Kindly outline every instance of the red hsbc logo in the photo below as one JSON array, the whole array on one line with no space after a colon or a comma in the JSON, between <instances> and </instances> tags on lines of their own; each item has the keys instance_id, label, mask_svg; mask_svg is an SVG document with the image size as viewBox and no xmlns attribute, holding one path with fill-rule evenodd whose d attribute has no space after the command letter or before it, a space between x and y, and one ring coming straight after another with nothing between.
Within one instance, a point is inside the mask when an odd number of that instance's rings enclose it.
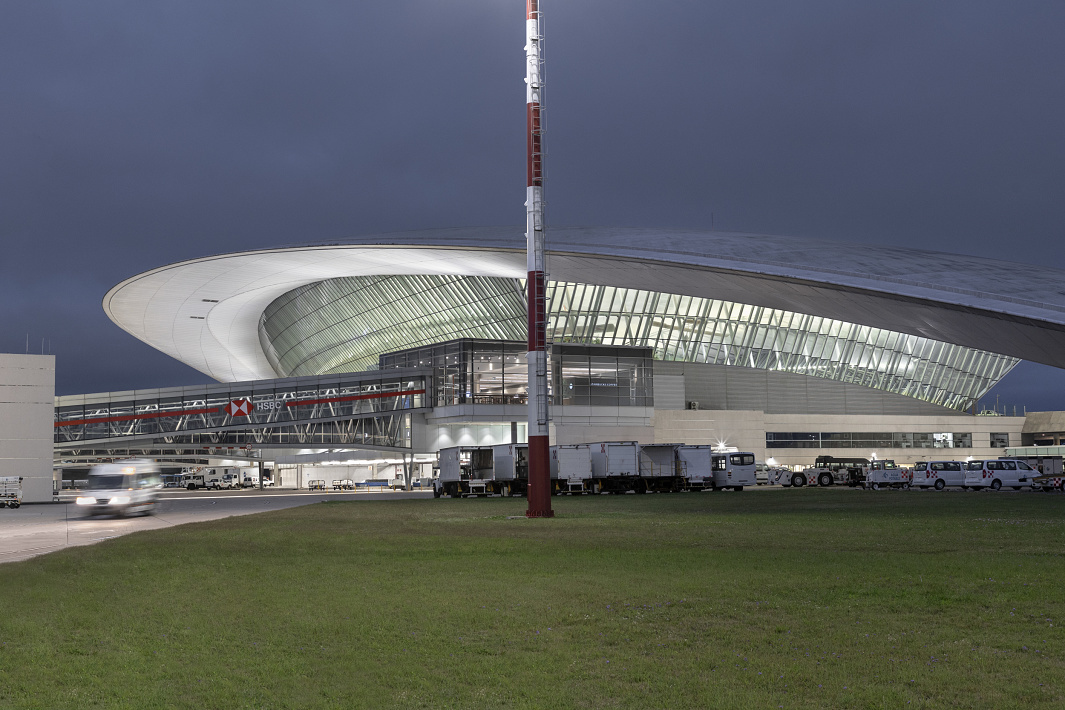
<instances>
[{"instance_id":1,"label":"red hsbc logo","mask_svg":"<svg viewBox=\"0 0 1065 710\"><path fill-rule=\"evenodd\" d=\"M252 409L252 402L245 398L233 400L225 406L225 412L231 416L249 416Z\"/></svg>"}]
</instances>

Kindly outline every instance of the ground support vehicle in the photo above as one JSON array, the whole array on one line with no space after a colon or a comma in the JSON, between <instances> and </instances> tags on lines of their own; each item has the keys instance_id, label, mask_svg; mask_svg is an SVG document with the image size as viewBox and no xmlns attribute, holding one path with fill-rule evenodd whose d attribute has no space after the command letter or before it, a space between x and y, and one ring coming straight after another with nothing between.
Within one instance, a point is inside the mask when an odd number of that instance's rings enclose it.
<instances>
[{"instance_id":1,"label":"ground support vehicle","mask_svg":"<svg viewBox=\"0 0 1065 710\"><path fill-rule=\"evenodd\" d=\"M1032 489L1038 491L1048 492L1065 490L1065 477L1058 475L1044 475L1036 475L1032 480Z\"/></svg>"},{"instance_id":2,"label":"ground support vehicle","mask_svg":"<svg viewBox=\"0 0 1065 710\"><path fill-rule=\"evenodd\" d=\"M930 461L928 462L916 462L914 466L912 485L921 489L932 488L942 491L946 486L965 487L965 463L957 461Z\"/></svg>"},{"instance_id":3,"label":"ground support vehicle","mask_svg":"<svg viewBox=\"0 0 1065 710\"><path fill-rule=\"evenodd\" d=\"M22 478L17 476L5 476L0 478L0 506L5 506L13 509L21 507L23 496L21 486Z\"/></svg>"},{"instance_id":4,"label":"ground support vehicle","mask_svg":"<svg viewBox=\"0 0 1065 710\"><path fill-rule=\"evenodd\" d=\"M883 488L893 488L906 490L910 488L912 474L908 470L895 466L892 461L890 466L876 466L886 462L876 461L867 473L863 484L864 488L876 490Z\"/></svg>"},{"instance_id":5,"label":"ground support vehicle","mask_svg":"<svg viewBox=\"0 0 1065 710\"><path fill-rule=\"evenodd\" d=\"M639 446L638 458L639 470L639 480L634 482L634 489L636 493L657 492L679 492L685 488L685 479L681 471L684 467L683 463L677 460L677 450L680 444L648 444Z\"/></svg>"},{"instance_id":6,"label":"ground support vehicle","mask_svg":"<svg viewBox=\"0 0 1065 710\"><path fill-rule=\"evenodd\" d=\"M183 475L183 483L184 487L191 491L201 488L206 488L205 477L203 473L192 473Z\"/></svg>"},{"instance_id":7,"label":"ground support vehicle","mask_svg":"<svg viewBox=\"0 0 1065 710\"><path fill-rule=\"evenodd\" d=\"M1048 492L1056 490L1065 490L1065 470L1063 470L1063 456L1020 456L1008 457L1018 461L1022 461L1032 467L1037 472L1032 482L1032 489Z\"/></svg>"},{"instance_id":8,"label":"ground support vehicle","mask_svg":"<svg viewBox=\"0 0 1065 710\"><path fill-rule=\"evenodd\" d=\"M685 489L697 491L702 490L713 490L714 484L712 465L713 447L709 445L680 445L677 450L678 461L684 464L685 480Z\"/></svg>"},{"instance_id":9,"label":"ground support vehicle","mask_svg":"<svg viewBox=\"0 0 1065 710\"><path fill-rule=\"evenodd\" d=\"M465 446L441 449L439 453L439 465L440 473L433 495L447 495L454 498L472 496L482 497L501 492L494 479L493 452L492 447Z\"/></svg>"},{"instance_id":10,"label":"ground support vehicle","mask_svg":"<svg viewBox=\"0 0 1065 710\"><path fill-rule=\"evenodd\" d=\"M639 457L638 459L640 445L636 442L602 442L589 445L592 469L592 478L589 484L593 493L624 493L635 489L640 478Z\"/></svg>"},{"instance_id":11,"label":"ground support vehicle","mask_svg":"<svg viewBox=\"0 0 1065 710\"><path fill-rule=\"evenodd\" d=\"M211 469L200 469L191 471L185 474L183 479L186 490L209 489L220 490L224 488L231 488L236 487L236 478L235 474L220 474ZM227 479L227 476L232 477Z\"/></svg>"},{"instance_id":12,"label":"ground support vehicle","mask_svg":"<svg viewBox=\"0 0 1065 710\"><path fill-rule=\"evenodd\" d=\"M858 486L863 484L870 466L870 460L863 458L843 458L827 456L818 456L812 468L806 470L806 484L811 485L816 484L820 486L841 485Z\"/></svg>"},{"instance_id":13,"label":"ground support vehicle","mask_svg":"<svg viewBox=\"0 0 1065 710\"><path fill-rule=\"evenodd\" d=\"M730 488L738 492L742 491L744 487L756 485L757 478L754 453L749 452L713 453L712 465L713 485L714 490Z\"/></svg>"},{"instance_id":14,"label":"ground support vehicle","mask_svg":"<svg viewBox=\"0 0 1065 710\"><path fill-rule=\"evenodd\" d=\"M493 476L498 492L503 496L516 495L523 496L527 493L529 462L528 444L500 444L492 447L493 463Z\"/></svg>"},{"instance_id":15,"label":"ground support vehicle","mask_svg":"<svg viewBox=\"0 0 1065 710\"><path fill-rule=\"evenodd\" d=\"M806 478L804 472L794 472L787 468L782 467L767 470L767 481L768 485L780 485L786 487L800 487L806 484Z\"/></svg>"},{"instance_id":16,"label":"ground support vehicle","mask_svg":"<svg viewBox=\"0 0 1065 710\"><path fill-rule=\"evenodd\" d=\"M326 490L325 480L308 480L308 490Z\"/></svg>"},{"instance_id":17,"label":"ground support vehicle","mask_svg":"<svg viewBox=\"0 0 1065 710\"><path fill-rule=\"evenodd\" d=\"M592 493L602 493L602 485L596 487L592 479L592 470L590 446L586 444L558 445L551 447L551 474L556 492L576 494L587 492Z\"/></svg>"},{"instance_id":18,"label":"ground support vehicle","mask_svg":"<svg viewBox=\"0 0 1065 710\"><path fill-rule=\"evenodd\" d=\"M156 463L145 459L132 459L114 463L97 465L90 470L84 495L77 498L76 503L87 515L108 514L123 515L130 512L149 514L154 510L163 481Z\"/></svg>"},{"instance_id":19,"label":"ground support vehicle","mask_svg":"<svg viewBox=\"0 0 1065 710\"><path fill-rule=\"evenodd\" d=\"M1023 487L1032 487L1034 478L1038 477L1038 471L1023 461L1012 459L993 459L989 460L974 460L966 462L964 487L976 490L986 488L999 491L1004 485L1019 491Z\"/></svg>"}]
</instances>

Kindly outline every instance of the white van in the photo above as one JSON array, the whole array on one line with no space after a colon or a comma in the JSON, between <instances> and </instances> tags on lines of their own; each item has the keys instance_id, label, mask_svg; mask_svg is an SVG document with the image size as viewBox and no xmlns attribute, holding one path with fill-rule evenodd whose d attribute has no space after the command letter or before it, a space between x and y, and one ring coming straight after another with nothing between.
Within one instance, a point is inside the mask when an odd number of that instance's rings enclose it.
<instances>
[{"instance_id":1,"label":"white van","mask_svg":"<svg viewBox=\"0 0 1065 710\"><path fill-rule=\"evenodd\" d=\"M1034 478L1040 473L1023 461L1012 459L998 459L996 460L975 460L967 462L966 469L965 486L974 489L989 488L993 490L998 490L1003 486L1009 486L1018 491L1024 486L1031 487Z\"/></svg>"},{"instance_id":2,"label":"white van","mask_svg":"<svg viewBox=\"0 0 1065 710\"><path fill-rule=\"evenodd\" d=\"M931 461L929 462L918 462L914 464L912 485L923 489L931 487L937 490L941 490L948 486L965 487L965 463L958 461Z\"/></svg>"},{"instance_id":3,"label":"white van","mask_svg":"<svg viewBox=\"0 0 1065 710\"><path fill-rule=\"evenodd\" d=\"M77 497L76 502L89 516L107 513L121 516L131 511L149 515L155 508L159 490L164 486L156 463L142 458L95 466L89 473L84 496Z\"/></svg>"}]
</instances>

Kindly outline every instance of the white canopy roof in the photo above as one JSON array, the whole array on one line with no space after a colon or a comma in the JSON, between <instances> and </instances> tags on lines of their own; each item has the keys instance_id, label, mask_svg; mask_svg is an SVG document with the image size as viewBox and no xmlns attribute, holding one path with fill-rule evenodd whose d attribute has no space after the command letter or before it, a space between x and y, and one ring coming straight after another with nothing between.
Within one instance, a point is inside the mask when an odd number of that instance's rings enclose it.
<instances>
[{"instance_id":1,"label":"white canopy roof","mask_svg":"<svg viewBox=\"0 0 1065 710\"><path fill-rule=\"evenodd\" d=\"M620 286L719 299L811 314L912 334L1065 368L1065 271L984 258L925 251L763 235L657 229L561 228L548 231L548 277L553 280ZM258 322L267 305L284 293L305 284L336 277L393 274L454 274L521 278L526 275L525 242L521 227L479 227L375 235L355 238L348 243L269 249L199 258L151 270L123 281L107 293L102 304L110 319L132 335L223 382L276 377L259 344Z\"/></svg>"}]
</instances>

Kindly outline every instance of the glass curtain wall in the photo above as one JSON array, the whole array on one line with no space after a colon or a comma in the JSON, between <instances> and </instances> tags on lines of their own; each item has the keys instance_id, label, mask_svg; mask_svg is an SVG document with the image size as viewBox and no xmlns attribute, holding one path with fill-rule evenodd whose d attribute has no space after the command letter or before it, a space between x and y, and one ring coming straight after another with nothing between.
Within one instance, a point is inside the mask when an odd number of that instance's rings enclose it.
<instances>
[{"instance_id":1,"label":"glass curtain wall","mask_svg":"<svg viewBox=\"0 0 1065 710\"><path fill-rule=\"evenodd\" d=\"M739 366L794 373L866 386L962 410L984 394L1019 362L1016 358L853 323L746 304L628 288L561 282L548 282L548 339L555 343L652 347L655 359ZM260 340L272 365L281 376L320 374L374 369L381 353L465 337L525 341L525 309L522 280L486 277L430 276L381 276L337 279L306 285L273 301L260 320ZM472 383L451 372L451 400L471 392ZM485 360L484 382L500 382L499 359ZM493 389L493 396L507 396L507 383Z\"/></svg>"},{"instance_id":2,"label":"glass curtain wall","mask_svg":"<svg viewBox=\"0 0 1065 710\"><path fill-rule=\"evenodd\" d=\"M624 288L560 282L548 284L549 324L548 337L556 342L577 342L619 345L645 345L654 348L654 359L707 363L783 371L851 383L905 395L962 410L988 390L1020 361L1014 358L891 331L814 316L718 300Z\"/></svg>"},{"instance_id":3,"label":"glass curtain wall","mask_svg":"<svg viewBox=\"0 0 1065 710\"><path fill-rule=\"evenodd\" d=\"M382 355L378 364L383 372L394 368L433 367L436 406L459 404L526 404L527 398L526 343L472 340L460 340ZM549 352L549 381L554 405L625 406L653 406L653 361L649 348L567 345L555 344Z\"/></svg>"},{"instance_id":4,"label":"glass curtain wall","mask_svg":"<svg viewBox=\"0 0 1065 710\"><path fill-rule=\"evenodd\" d=\"M436 275L352 277L315 282L289 292L272 302L261 316L259 326L260 342L274 370L283 376L363 371L376 368L380 353L418 345L434 343L465 336L503 340L525 340L525 303L522 284L514 279Z\"/></svg>"}]
</instances>

